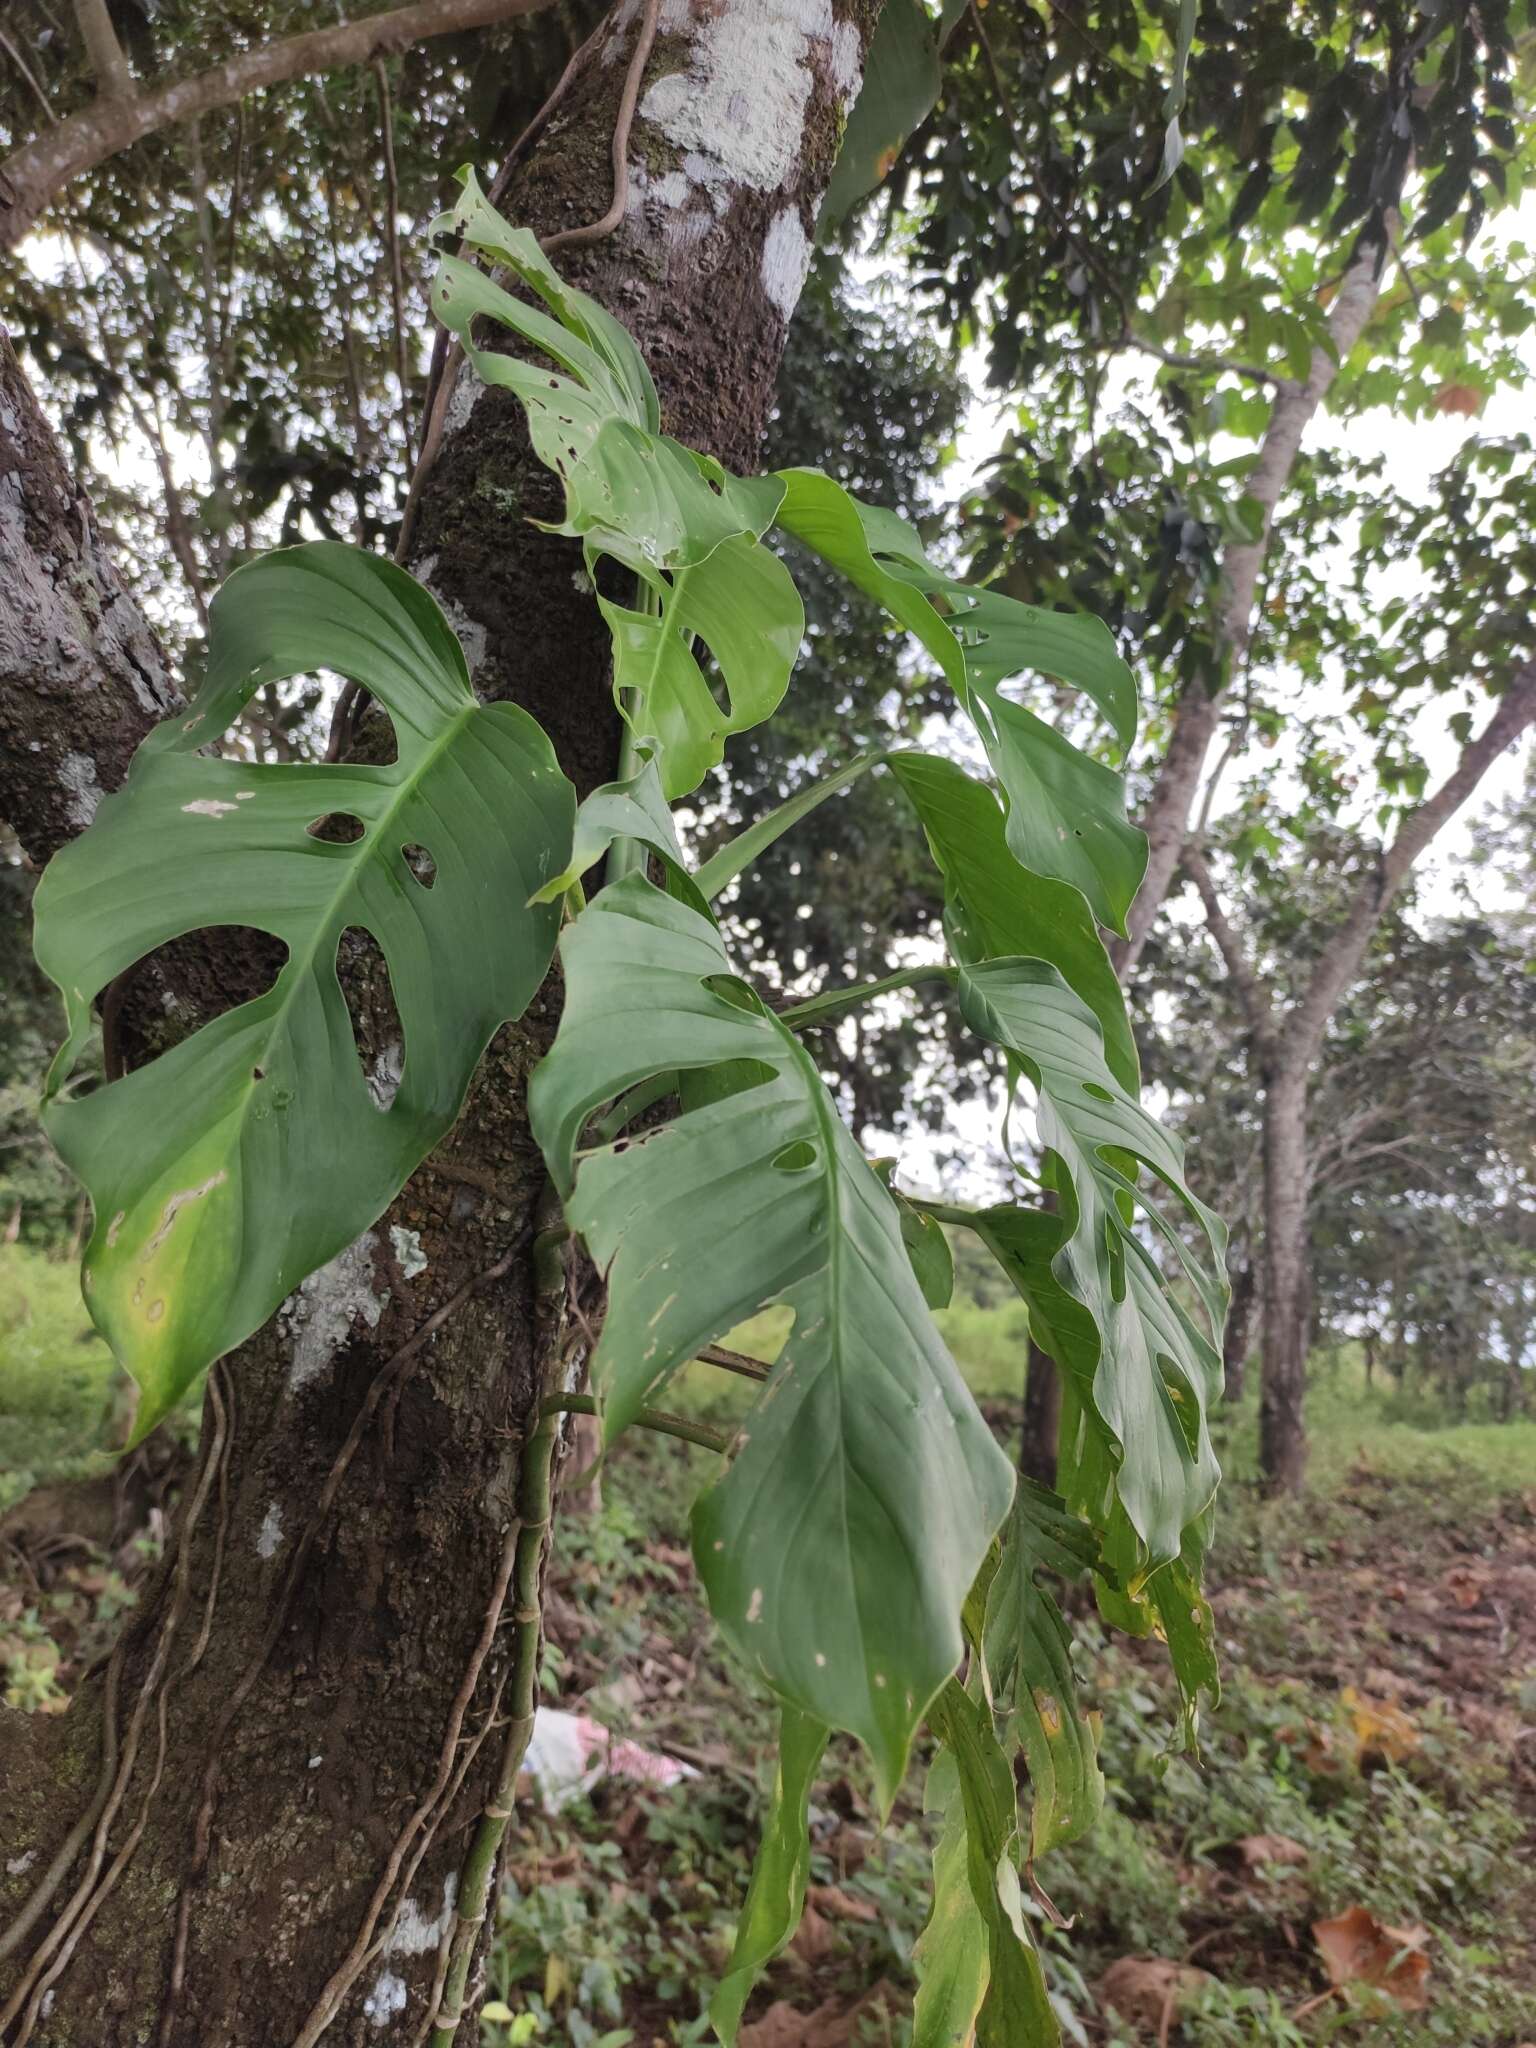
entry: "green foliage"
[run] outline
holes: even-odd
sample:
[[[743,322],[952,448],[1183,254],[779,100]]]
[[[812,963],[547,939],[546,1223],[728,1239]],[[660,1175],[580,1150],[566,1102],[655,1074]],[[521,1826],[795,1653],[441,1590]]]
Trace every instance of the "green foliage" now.
[[[37,1485],[81,1476],[100,1467],[101,1430],[108,1409],[113,1360],[96,1336],[81,1298],[77,1268],[23,1244],[0,1246],[0,1513]]]
[[[156,729],[141,747],[125,790],[104,800],[92,827],[53,860],[36,895],[37,958],[63,992],[70,1033],[53,1066],[44,1118],[51,1139],[89,1188],[96,1218],[82,1277],[93,1319],[141,1386],[140,1434],[167,1412],[200,1370],[251,1333],[302,1280],[372,1223],[457,1115],[476,1062],[497,1026],[526,1007],[552,957],[557,911],[525,905],[566,854],[574,799],[540,727],[517,706],[477,704],[461,649],[430,596],[401,570],[332,542],[268,555],[232,576],[212,610],[208,677],[189,710]],[[62,1091],[92,1027],[92,1000],[156,945],[216,923],[255,926],[285,941],[289,956],[273,985],[113,1085],[71,1098]],[[323,665],[371,690],[393,719],[399,756],[388,766],[247,764],[194,751],[220,735],[261,683]],[[393,1101],[380,1103],[359,1058],[335,960],[348,928],[367,930],[383,949],[401,1022],[403,1072]],[[350,844],[314,836],[328,815],[361,825]],[[433,864],[424,876],[410,862],[416,848]]]
[[[1215,1468],[1203,1420],[1224,1303],[1220,1226],[1183,1191],[1180,1152],[1135,1101],[1136,1059],[1096,924],[1122,925],[1144,859],[1118,774],[1004,692],[1026,670],[1081,690],[1124,746],[1135,725],[1130,677],[1099,623],[971,590],[929,563],[912,528],[805,467],[745,481],[660,433],[654,388],[628,334],[492,210],[468,173],[449,228],[533,295],[516,299],[458,256],[443,257],[433,301],[480,373],[522,402],[536,453],[564,485],[563,532],[579,537],[613,639],[615,692],[630,732],[623,769],[579,813],[538,729],[520,710],[475,703],[462,654],[431,599],[403,573],[329,542],[273,556],[235,574],[213,608],[209,675],[190,713],[150,737],[124,790],[49,871],[39,901],[39,956],[66,993],[71,1034],[56,1066],[50,1128],[91,1185],[98,1221],[85,1268],[95,1315],[146,1386],[145,1426],[208,1360],[244,1337],[300,1279],[374,1220],[457,1109],[479,1050],[541,980],[562,901],[565,996],[559,1034],[530,1085],[530,1115],[568,1219],[608,1279],[609,1309],[589,1368],[610,1442],[700,1349],[772,1304],[791,1312],[791,1331],[692,1519],[699,1573],[727,1638],[794,1716],[783,1789],[717,2018],[729,2035],[757,1971],[792,1929],[805,1876],[803,1792],[828,1727],[858,1736],[889,1811],[924,1717],[942,1748],[933,1779],[949,1828],[924,1968],[988,2048],[1038,2048],[1057,2034],[1018,1872],[1022,1841],[1060,1842],[1087,1826],[1101,1793],[1060,1616],[1036,1569],[1094,1567],[1103,1605],[1139,1633],[1158,1619],[1187,1696],[1215,1682],[1198,1571]],[[1082,1393],[1068,1504],[1025,1494],[998,1559],[1015,1478],[938,1334],[930,1309],[953,1284],[944,1210],[899,1195],[853,1141],[797,1028],[845,1011],[908,973],[776,1014],[736,971],[706,896],[814,808],[807,793],[692,875],[668,810],[781,701],[802,630],[799,594],[763,537],[777,524],[909,631],[974,722],[1001,794],[906,750],[890,762],[940,865],[961,1015],[1035,1090],[1051,1207],[974,1218]],[[123,1081],[73,1100],[57,1094],[87,1035],[92,997],[148,949],[209,921],[260,925],[290,949],[275,986]],[[393,765],[250,768],[197,755],[263,684],[323,666],[378,696],[397,728]],[[336,947],[351,925],[374,934],[389,968],[406,1042],[400,1092],[384,1112],[370,1102],[335,969]],[[1138,1203],[1174,1250],[1202,1330],[1130,1226]],[[1143,1165],[1175,1195],[1205,1242],[1197,1255],[1136,1186]],[[1033,1820],[1021,1821],[1013,1764],[1022,1753],[1037,1781]],[[576,877],[608,848],[609,883],[584,906]],[[358,820],[355,842],[313,837],[315,813]],[[637,606],[607,596],[615,566],[637,579]],[[491,320],[541,360],[491,348]],[[662,856],[661,886],[638,865],[637,847]],[[977,1654],[961,1687],[962,1616]],[[835,765],[833,789],[874,762]]]

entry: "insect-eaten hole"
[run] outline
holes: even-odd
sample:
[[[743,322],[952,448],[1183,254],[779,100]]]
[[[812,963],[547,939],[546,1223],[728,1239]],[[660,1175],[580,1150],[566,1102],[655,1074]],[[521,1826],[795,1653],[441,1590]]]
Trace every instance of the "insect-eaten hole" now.
[[[347,1008],[359,1062],[373,1105],[382,1112],[390,1108],[400,1087],[404,1065],[404,1030],[385,956],[375,936],[364,927],[350,926],[339,936],[335,971]]]
[[[411,842],[402,848],[403,858],[413,877],[420,886],[429,890],[434,887],[437,877],[437,865],[431,853],[423,846]]]
[[[808,1141],[801,1140],[792,1142],[781,1149],[774,1157],[771,1163],[775,1169],[786,1172],[796,1172],[812,1167],[817,1163],[818,1153],[817,1147]]]
[[[364,822],[353,814],[340,812],[316,818],[306,828],[307,836],[330,844],[351,845],[361,840],[366,830]]]

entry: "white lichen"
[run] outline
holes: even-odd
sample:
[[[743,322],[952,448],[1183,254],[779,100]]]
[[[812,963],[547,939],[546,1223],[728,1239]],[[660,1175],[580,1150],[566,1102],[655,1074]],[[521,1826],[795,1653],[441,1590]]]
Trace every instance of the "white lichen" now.
[[[236,810],[236,803],[210,798],[205,798],[192,801],[181,806],[183,813],[204,816],[217,819]]]
[[[281,1309],[282,1323],[292,1345],[289,1386],[296,1391],[321,1375],[350,1333],[357,1318],[369,1329],[376,1327],[389,1297],[388,1290],[376,1291],[372,1261],[378,1240],[368,1231],[324,1266],[309,1276]]]
[[[375,2028],[387,2026],[394,2017],[405,2009],[408,1997],[407,1987],[403,1979],[394,1972],[385,1971],[380,1974],[363,2003],[362,2013]]]
[[[93,760],[84,754],[72,752],[65,755],[59,766],[58,779],[66,794],[66,810],[70,821],[82,829],[91,823],[104,792],[99,785]]]
[[[415,1230],[392,1224],[390,1228],[391,1244],[402,1273],[406,1279],[412,1279],[427,1269],[429,1261],[422,1248],[419,1233]]]
[[[365,1078],[371,1099],[376,1109],[386,1111],[392,1106],[403,1078],[403,1046],[397,1041],[392,1041],[381,1048],[370,1065]]]
[[[830,0],[728,0],[694,32],[689,69],[657,79],[641,103],[640,114],[681,149],[696,152],[733,186],[773,192],[790,180],[800,159],[806,116],[815,82],[813,44],[821,44],[824,59],[833,61],[835,23]]]
[[[811,245],[805,233],[797,206],[790,206],[777,213],[766,234],[761,262],[761,281],[764,294],[787,322],[793,314],[801,292],[811,257]]]
[[[256,1538],[255,1547],[258,1556],[264,1560],[269,1560],[274,1556],[282,1540],[283,1518],[280,1507],[274,1502],[268,1506]]]
[[[458,1873],[448,1873],[443,1882],[441,1906],[435,1917],[428,1920],[414,1900],[408,1897],[403,1903],[386,1946],[386,1953],[393,1955],[420,1955],[436,1950],[449,1926],[457,1894]]]

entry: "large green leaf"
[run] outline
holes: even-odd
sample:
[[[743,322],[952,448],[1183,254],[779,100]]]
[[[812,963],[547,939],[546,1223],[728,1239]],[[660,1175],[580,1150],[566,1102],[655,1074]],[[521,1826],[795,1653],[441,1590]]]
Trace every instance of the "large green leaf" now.
[[[188,712],[155,729],[138,753],[124,790],[104,800],[90,828],[54,859],[36,893],[37,958],[64,992],[69,1035],[53,1069],[45,1120],[51,1138],[91,1192],[96,1223],[84,1262],[84,1294],[96,1323],[142,1388],[141,1431],[166,1411],[201,1368],[249,1335],[299,1282],[372,1223],[457,1114],[476,1061],[497,1026],[522,1012],[551,961],[559,913],[527,902],[567,854],[575,799],[539,726],[515,706],[477,704],[459,644],[429,595],[399,568],[341,544],[321,542],[271,554],[234,573],[212,603],[208,677]],[[61,1092],[92,1025],[92,1002],[113,978],[168,940],[214,925],[256,926],[285,942],[289,956],[270,991],[212,1021],[127,1078],[75,1099]],[[324,667],[364,685],[390,712],[399,756],[390,766],[258,765],[201,755],[262,683]],[[349,926],[369,931],[383,950],[405,1039],[398,1090],[386,1106],[361,1066],[337,973],[337,947]],[[361,824],[355,844],[316,837],[309,828],[336,813]],[[436,870],[424,883],[406,850],[424,848]]]
[[[802,602],[787,569],[759,541],[777,513],[784,487],[775,478],[738,479],[717,463],[661,433],[653,389],[634,342],[593,300],[560,280],[530,234],[503,221],[468,173],[455,215],[440,221],[539,295],[541,306],[514,297],[473,265],[448,254],[439,260],[432,305],[483,380],[514,392],[527,413],[534,449],[565,485],[564,532],[582,536],[594,583],[602,556],[612,556],[635,575],[640,603],[599,598],[613,637],[615,697],[637,736],[652,747],[668,799],[688,794],[722,758],[725,738],[768,717],[784,695],[804,630]],[[494,321],[554,360],[568,375],[486,345],[476,321]],[[718,700],[693,650],[696,637],[713,654],[726,700]]]
[[[974,722],[1007,799],[1006,842],[1026,870],[1078,888],[1101,924],[1121,931],[1146,864],[1146,839],[1126,818],[1123,779],[1002,693],[998,684],[1005,675],[1030,667],[1077,682],[1105,709],[1123,741],[1134,729],[1134,694],[1128,672],[1101,622],[1040,611],[993,592],[976,593],[927,564],[915,536],[901,520],[861,505],[821,471],[791,470],[779,473],[786,491],[777,522],[819,553],[914,634],[935,658]],[[946,601],[948,618],[936,610],[929,593]]]
[[[535,1129],[576,1227],[609,1277],[610,1304],[591,1370],[611,1436],[698,1349],[771,1301],[786,1302],[796,1318],[763,1399],[745,1423],[730,1470],[696,1505],[694,1531],[699,1568],[717,1617],[745,1658],[804,1713],[857,1734],[871,1750],[884,1799],[895,1796],[916,1722],[961,1655],[960,1606],[1011,1498],[1013,1476],[943,1346],[910,1267],[894,1202],[845,1129],[812,1060],[789,1030],[735,978],[713,923],[634,876],[604,890],[561,941],[568,996],[560,1033],[530,1090]],[[764,1078],[628,1141],[575,1158],[581,1128],[597,1107],[660,1072],[712,1068],[753,1061]]]
[[[962,966],[959,983],[962,1013],[979,1035],[1010,1052],[1037,1090],[1037,1118],[1060,1202],[1062,1235],[1051,1268],[1061,1287],[1093,1320],[1098,1349],[1088,1397],[1113,1446],[1119,1497],[1153,1561],[1178,1557],[1185,1529],[1209,1505],[1219,1475],[1205,1418],[1222,1387],[1216,1344],[1226,1307],[1225,1228],[1184,1186],[1182,1149],[1113,1077],[1094,1015],[1054,968],[1040,960],[1014,959]],[[1172,1250],[1209,1324],[1203,1331],[1178,1300],[1129,1220],[1139,1209]],[[1198,1235],[1199,1252],[1128,1173],[1134,1161],[1150,1169]]]
[[[786,1705],[781,1715],[780,1749],[771,1804],[728,1966],[709,2004],[710,2019],[725,2048],[732,2048],[750,1991],[766,1964],[785,1947],[800,1923],[810,1865],[808,1811],[810,1792],[828,1740],[828,1728]]]
[[[984,1635],[986,1662],[995,1710],[1005,1714],[1025,1753],[1032,1791],[1030,1854],[1036,1857],[1089,1831],[1103,1807],[1104,1787],[1097,1757],[1097,1724],[1078,1706],[1068,1630],[1054,1599],[1035,1577],[1043,1568],[1077,1579],[1098,1563],[1099,1539],[1050,1492],[1021,1477],[996,1574],[988,1590]]]
[[[908,137],[933,108],[940,92],[941,74],[937,28],[921,0],[886,0],[878,19],[867,56],[861,88],[850,113],[822,207],[820,229],[823,234],[836,227],[857,202],[883,181]]]
[[[1024,1921],[1017,1864],[1019,1853],[1017,1800],[1012,1766],[995,1733],[988,1704],[951,1677],[932,1707],[929,1719],[947,1754],[940,1762],[953,1761],[966,1835],[966,1873],[974,1913],[987,1935],[987,1980],[975,2027],[975,2048],[1057,2048],[1059,2031],[1045,1986],[1039,1955]],[[961,1924],[950,1938],[968,1944],[970,1938]],[[930,1952],[929,1971],[940,1960]]]
[[[891,757],[891,767],[917,814],[946,884],[946,920],[952,947],[958,958],[976,961],[1011,955],[1029,955],[1049,961],[1092,1009],[1101,1029],[1109,1065],[1118,1081],[1132,1092],[1139,1086],[1139,1061],[1122,990],[1084,897],[1072,885],[1023,870],[1007,846],[1003,813],[993,793],[951,761],[936,755],[904,752]]]

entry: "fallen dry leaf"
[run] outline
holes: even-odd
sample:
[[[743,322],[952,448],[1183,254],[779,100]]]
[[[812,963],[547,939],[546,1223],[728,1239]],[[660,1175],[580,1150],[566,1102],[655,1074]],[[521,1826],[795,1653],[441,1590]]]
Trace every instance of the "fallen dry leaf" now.
[[[830,1922],[808,1901],[804,1909],[800,1923],[791,1939],[790,1946],[794,1953],[807,1963],[814,1963],[824,1956],[835,1944],[835,1932]]]
[[[1162,1958],[1124,1957],[1113,1963],[1098,1982],[1099,2003],[1129,2021],[1160,2029],[1171,2015],[1176,2017],[1206,1985],[1216,1980],[1209,1973],[1193,1966]]]
[[[743,2027],[738,2036],[739,2048],[844,2048],[857,2034],[861,2020],[881,2010],[897,2010],[898,1994],[886,1979],[881,1979],[851,2007],[832,1997],[808,2015],[782,2000],[769,2007],[758,2019]]]
[[[1440,388],[1434,401],[1436,409],[1443,414],[1457,414],[1475,417],[1482,407],[1484,395],[1478,388],[1468,385],[1451,383]]]
[[[1423,1927],[1394,1928],[1381,1923],[1366,1907],[1356,1904],[1334,1919],[1314,1922],[1312,1932],[1332,1984],[1337,1987],[1363,1985],[1381,1990],[1404,2010],[1417,2011],[1427,2006],[1430,1961],[1423,1947],[1429,1932]]]
[[[1308,1862],[1308,1852],[1302,1844],[1282,1835],[1266,1833],[1246,1836],[1237,1839],[1232,1845],[1248,1868],[1253,1869],[1266,1865],[1300,1866]]]
[[[1420,1739],[1417,1727],[1403,1709],[1391,1702],[1359,1692],[1352,1686],[1345,1686],[1340,1699],[1351,1715],[1356,1744],[1356,1762],[1362,1765],[1371,1760],[1401,1761],[1417,1749]]]
[[[848,1919],[869,1923],[877,1922],[880,1916],[878,1907],[871,1901],[854,1895],[836,1885],[811,1885],[806,1892],[808,1907],[832,1918]]]
[[[1458,1607],[1463,1610],[1471,1610],[1481,1604],[1488,1590],[1488,1583],[1485,1574],[1466,1566],[1454,1566],[1445,1573],[1443,1583]]]

